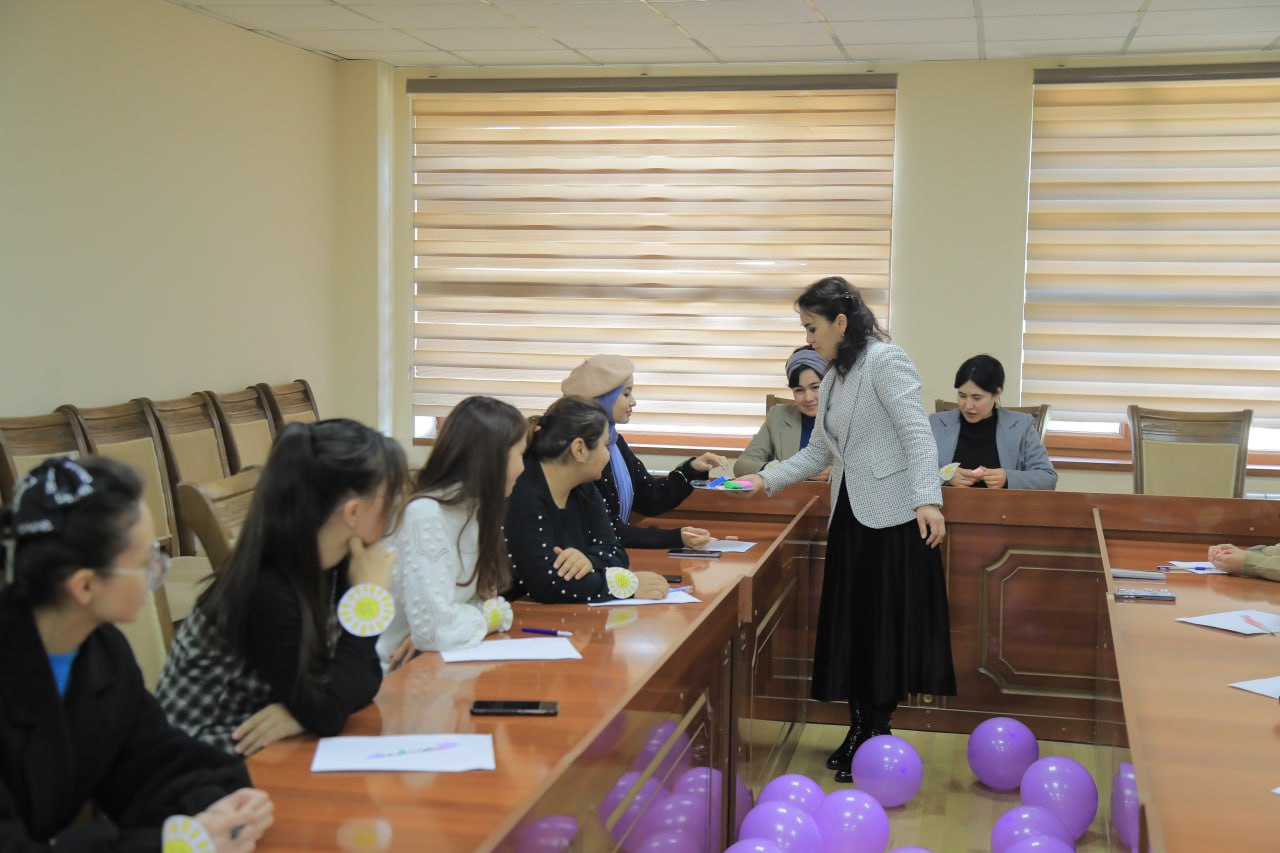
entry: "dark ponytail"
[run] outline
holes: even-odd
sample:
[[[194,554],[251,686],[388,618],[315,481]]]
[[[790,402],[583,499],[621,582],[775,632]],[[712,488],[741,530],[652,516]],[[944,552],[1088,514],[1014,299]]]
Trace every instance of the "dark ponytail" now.
[[[847,325],[835,357],[831,363],[841,376],[847,374],[872,339],[888,342],[889,336],[879,324],[855,287],[839,276],[832,276],[820,280],[809,286],[795,302],[795,307],[833,322],[842,314],[847,317]]]
[[[235,653],[244,658],[247,629],[245,615],[264,566],[270,566],[284,576],[297,597],[301,618],[298,669],[294,690],[300,695],[313,695],[320,687],[328,656],[327,635],[332,606],[330,580],[322,570],[318,546],[318,532],[343,501],[352,497],[371,498],[385,487],[385,511],[393,518],[403,499],[407,477],[406,457],[398,443],[355,421],[335,418],[310,424],[292,423],[279,435],[268,457],[234,550],[208,590],[199,599],[198,606],[227,640]]]
[[[539,461],[560,460],[567,454],[575,439],[581,438],[589,449],[595,449],[610,421],[603,407],[595,400],[577,396],[565,396],[553,403],[542,416],[530,418],[529,452]]]
[[[18,484],[13,507],[0,511],[0,536],[4,540],[6,594],[31,607],[55,604],[66,579],[79,570],[87,567],[107,577],[116,558],[130,546],[130,531],[141,517],[142,481],[130,467],[111,459],[88,457],[75,461],[60,457],[46,460]]]

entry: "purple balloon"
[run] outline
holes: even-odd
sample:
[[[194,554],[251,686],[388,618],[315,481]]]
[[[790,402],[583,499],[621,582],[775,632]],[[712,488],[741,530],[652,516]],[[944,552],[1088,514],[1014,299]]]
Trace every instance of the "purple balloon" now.
[[[1025,839],[1046,836],[1052,836],[1065,841],[1074,840],[1061,820],[1050,810],[1037,806],[1017,806],[1004,813],[997,821],[991,833],[990,846],[992,853],[1005,853],[1011,847]]]
[[[657,805],[667,794],[654,778],[647,778],[610,832],[610,836],[615,845],[620,844],[627,832],[648,809]],[[597,812],[602,826],[606,825],[610,816],[635,785],[641,774],[634,771],[628,771],[621,776],[610,792],[606,795]]]
[[[890,827],[889,820],[881,804],[872,796],[859,790],[849,789],[840,789],[826,796],[819,805],[814,815],[823,843],[823,853],[884,853],[890,839]]]
[[[750,839],[764,839],[773,842],[784,851],[794,850],[798,853],[811,853],[822,850],[822,838],[814,818],[799,807],[778,801],[771,801],[758,803],[746,817],[740,830],[740,836]]]
[[[885,808],[900,806],[910,800],[919,789],[923,778],[923,764],[916,750],[906,741],[894,735],[881,735],[872,738],[861,745],[855,754],[852,763],[852,774],[858,788],[872,795]]]
[[[671,833],[683,835],[701,852],[709,849],[711,836],[711,820],[707,798],[695,794],[673,793],[651,807],[641,816],[634,830],[627,838],[623,846],[627,853],[635,853],[642,849],[639,845],[652,835]]]
[[[1126,848],[1133,850],[1138,845],[1139,799],[1135,772],[1131,763],[1122,762],[1113,780],[1110,804],[1111,818],[1111,825]]]
[[[578,821],[569,815],[550,815],[538,819],[525,826],[519,833],[516,846],[517,853],[539,853],[543,851],[562,851],[570,848],[579,831]]]
[[[758,838],[740,840],[725,850],[724,853],[784,853],[783,849],[771,841]]]
[[[664,832],[649,836],[633,849],[638,853],[705,853],[703,848],[686,835],[676,832]]]
[[[890,853],[933,853],[926,848],[915,846],[909,846],[907,847],[894,848]]]
[[[685,772],[678,778],[673,786],[673,791],[679,793],[700,794],[710,797],[712,802],[718,802],[721,796],[722,786],[721,772],[713,768],[703,767],[696,767]]]
[[[735,778],[735,813],[736,823],[734,830],[736,838],[743,821],[754,805],[754,799],[752,791],[740,776]]]
[[[1007,853],[1074,853],[1075,849],[1074,845],[1053,836],[1038,836],[1023,840],[1008,848]]]
[[[968,739],[967,754],[969,766],[980,782],[997,791],[1009,791],[1018,788],[1025,771],[1039,758],[1039,745],[1034,735],[1026,725],[1010,718],[996,717],[985,720],[976,727]]]
[[[1075,760],[1058,756],[1050,756],[1034,762],[1025,773],[1020,786],[1021,798],[1024,804],[1044,807],[1056,815],[1069,832],[1068,841],[1074,842],[1087,830],[1097,814],[1098,792],[1096,784],[1087,770]]]
[[[823,789],[815,782],[809,778],[800,774],[787,774],[771,780],[761,791],[757,802],[774,801],[786,802],[797,806],[812,815],[825,796]]]
[[[653,774],[660,784],[669,784],[667,779],[677,776],[692,767],[692,755],[689,746],[689,738],[684,732],[676,733],[676,724],[669,720],[656,725],[649,731],[644,744],[631,766],[632,770],[643,771],[667,744],[671,740],[670,749]]]

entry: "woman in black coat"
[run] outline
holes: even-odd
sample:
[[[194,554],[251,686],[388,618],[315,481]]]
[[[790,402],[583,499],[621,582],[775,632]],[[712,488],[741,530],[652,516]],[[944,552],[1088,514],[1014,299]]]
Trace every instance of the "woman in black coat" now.
[[[597,355],[585,360],[561,384],[563,394],[592,398],[599,402],[609,418],[609,461],[596,485],[608,508],[616,537],[625,548],[701,548],[711,540],[708,531],[697,527],[667,528],[630,524],[632,510],[647,517],[658,516],[675,508],[693,491],[692,480],[705,480],[711,468],[728,466],[728,459],[718,454],[707,452],[683,462],[664,478],[654,479],[617,431],[617,425],[628,423],[635,405],[633,382],[634,367],[631,361],[620,356]]]
[[[126,639],[112,623],[135,621],[151,589],[158,588],[169,563],[154,545],[155,526],[141,497],[142,485],[135,472],[109,459],[47,460],[19,484],[13,507],[0,518],[6,546],[13,547],[0,597],[0,850],[156,851],[164,839],[213,844],[220,853],[248,853],[272,821],[272,804],[264,792],[253,790],[243,762],[196,742],[168,724],[156,700],[148,692]]]

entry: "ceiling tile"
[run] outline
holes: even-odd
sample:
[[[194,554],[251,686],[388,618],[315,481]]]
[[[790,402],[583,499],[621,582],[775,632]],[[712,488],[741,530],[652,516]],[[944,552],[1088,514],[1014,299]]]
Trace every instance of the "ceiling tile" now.
[[[987,59],[1082,56],[1121,55],[1125,44],[1125,36],[1101,39],[1053,39],[1010,41],[985,41]]]
[[[358,13],[330,4],[320,5],[227,5],[210,8],[210,12],[223,19],[249,29],[268,30],[314,30],[379,29],[383,24]]]
[[[1275,8],[1275,0],[1149,0],[1149,12],[1179,10],[1197,10],[1251,7]]]
[[[388,30],[275,30],[276,33],[295,44],[314,49],[326,50],[340,54],[345,49],[355,49],[420,50],[426,47],[419,41],[406,34]]]
[[[620,44],[626,43],[627,28],[634,26],[652,26],[663,22],[663,18],[641,3],[623,5],[603,3],[563,3],[531,5],[509,10],[521,20],[539,27],[550,28],[568,26],[606,28],[619,27],[613,39]]]
[[[976,18],[964,18],[851,22],[841,22],[831,24],[837,36],[844,42],[868,45],[880,43],[892,44],[925,43],[952,43],[973,40],[977,37]]]
[[[973,17],[974,13],[973,0],[896,0],[819,0],[815,0],[815,4],[829,21],[859,21],[894,20]]]
[[[630,65],[636,64],[643,65],[669,63],[715,63],[715,59],[704,51],[695,47],[687,48],[647,48],[643,49],[619,48],[585,49],[581,51],[600,63]]]
[[[725,24],[719,27],[704,26],[688,27],[691,34],[709,47],[722,46],[744,47],[757,46],[814,45],[831,44],[831,35],[826,26],[820,23],[803,23],[799,24],[748,25],[741,26]]]
[[[521,50],[556,50],[563,49],[551,37],[530,28],[472,30],[464,29],[414,29],[407,32],[431,46],[449,51],[472,50],[488,51]]]
[[[496,66],[542,66],[587,65],[592,64],[590,60],[570,50],[528,51],[496,51],[479,50],[458,52],[464,59],[477,65]]]
[[[1135,14],[1142,7],[1142,0],[981,0],[982,13],[984,18],[1007,16],[1018,16],[1108,13],[1126,13]]]
[[[513,19],[489,6],[477,3],[464,4],[454,3],[419,6],[378,6],[350,7],[371,18],[393,27],[408,29],[413,28],[461,28],[465,27],[496,28],[520,26]]]
[[[685,35],[672,26],[658,27],[648,26],[628,28],[625,40],[620,41],[616,30],[608,29],[562,28],[554,30],[552,34],[556,39],[571,47],[584,50],[591,48],[618,48],[621,44],[627,49],[652,48],[697,48]]]
[[[975,60],[979,58],[976,42],[957,42],[951,43],[877,44],[855,44],[845,43],[844,47],[853,61],[871,62],[893,60]]]
[[[1127,53],[1147,53],[1191,51],[1196,52],[1219,51],[1257,50],[1269,46],[1276,36],[1276,32],[1248,32],[1244,33],[1155,36],[1138,36],[1133,39]]]
[[[834,43],[829,42],[824,45],[792,46],[760,46],[747,48],[729,47],[720,47],[712,49],[716,56],[728,62],[814,62],[847,61],[844,55]]]
[[[1266,7],[1189,11],[1150,12],[1145,16],[1137,35],[1150,36],[1221,33],[1243,33],[1260,30],[1272,32],[1273,37],[1280,32],[1280,3]]]
[[[655,7],[674,20],[685,26],[721,26],[728,20],[738,24],[755,24],[816,22],[820,20],[804,0],[706,0],[706,2],[654,3]]]
[[[1042,16],[1015,16],[986,18],[984,22],[984,33],[987,40],[1003,41],[1049,39],[1127,37],[1136,19],[1135,14],[1123,13],[1117,14],[1066,15]]]
[[[460,63],[459,58],[451,54],[441,51],[428,50],[416,51],[381,51],[347,50],[343,52],[344,59],[357,60],[379,60],[395,66],[421,66],[456,65]]]

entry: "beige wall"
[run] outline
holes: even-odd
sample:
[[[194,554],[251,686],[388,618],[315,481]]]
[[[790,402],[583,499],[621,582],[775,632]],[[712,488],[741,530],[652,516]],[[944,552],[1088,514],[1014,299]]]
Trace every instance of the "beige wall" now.
[[[199,389],[233,390],[254,382],[309,377],[325,412],[335,400],[335,356],[330,339],[335,317],[335,63],[158,0],[6,0],[0,10],[0,192],[0,416],[45,413],[60,403],[109,404],[137,396],[174,397]]]

